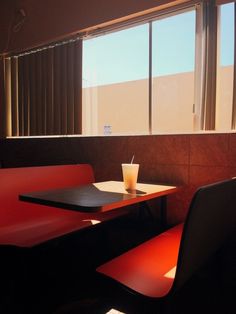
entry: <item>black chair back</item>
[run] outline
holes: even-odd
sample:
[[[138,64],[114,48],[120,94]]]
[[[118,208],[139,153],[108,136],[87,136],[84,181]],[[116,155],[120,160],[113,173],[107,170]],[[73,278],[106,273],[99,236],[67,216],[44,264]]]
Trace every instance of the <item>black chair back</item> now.
[[[180,247],[176,275],[173,287],[173,290],[180,288],[193,274],[197,270],[218,250],[232,233],[236,225],[236,179],[234,178],[229,180],[215,183],[199,188],[195,194],[190,205],[189,211],[185,222]]]

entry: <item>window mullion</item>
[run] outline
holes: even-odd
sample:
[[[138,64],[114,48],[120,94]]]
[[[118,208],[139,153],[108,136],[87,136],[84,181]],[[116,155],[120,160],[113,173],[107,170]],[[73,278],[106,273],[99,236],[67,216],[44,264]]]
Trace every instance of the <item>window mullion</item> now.
[[[203,129],[204,122],[205,102],[204,100],[205,96],[206,67],[206,23],[205,12],[204,8],[205,4],[201,3],[196,6],[196,35],[195,58],[195,76],[194,103],[194,107],[193,111],[194,117],[193,130],[196,131]]]
[[[149,99],[148,103],[149,107],[149,134],[152,134],[152,22],[149,22]]]
[[[234,3],[234,67],[233,90],[233,95],[232,112],[232,118],[231,127],[234,131],[236,128],[236,6]]]

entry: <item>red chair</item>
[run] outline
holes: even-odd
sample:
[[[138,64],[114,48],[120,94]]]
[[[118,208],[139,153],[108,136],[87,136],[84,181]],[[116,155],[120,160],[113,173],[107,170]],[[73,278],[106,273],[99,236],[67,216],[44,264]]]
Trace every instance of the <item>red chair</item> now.
[[[109,261],[97,268],[98,272],[118,282],[131,291],[150,298],[158,299],[162,299],[170,296],[184,285],[200,267],[204,265],[222,246],[229,236],[232,234],[236,224],[236,178],[225,181],[216,183],[199,188],[193,198],[184,224],[176,226],[140,245]]]

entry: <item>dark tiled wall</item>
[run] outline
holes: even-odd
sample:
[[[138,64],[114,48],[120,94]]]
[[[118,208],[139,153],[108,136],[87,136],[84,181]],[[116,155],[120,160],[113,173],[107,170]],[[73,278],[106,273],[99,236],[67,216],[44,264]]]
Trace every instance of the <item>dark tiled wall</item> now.
[[[134,153],[136,162],[140,164],[139,181],[158,182],[176,184],[183,186],[182,190],[177,194],[169,197],[169,205],[168,218],[170,224],[174,224],[184,219],[187,210],[193,193],[198,186],[227,178],[232,176],[236,176],[236,133],[232,134],[212,134],[190,135],[167,135],[145,136],[93,137],[52,138],[22,139],[9,139],[0,141],[0,160],[2,167],[13,167],[54,164],[79,163],[91,163],[94,168],[97,181],[113,179],[121,180],[121,163],[130,161]]]

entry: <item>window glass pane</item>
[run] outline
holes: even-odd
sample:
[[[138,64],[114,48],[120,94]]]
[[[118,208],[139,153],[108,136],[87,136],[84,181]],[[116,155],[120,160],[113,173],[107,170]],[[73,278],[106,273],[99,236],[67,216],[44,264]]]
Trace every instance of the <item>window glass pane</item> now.
[[[195,24],[196,14],[194,9],[193,10],[158,20],[153,23],[153,49],[152,54],[153,58],[152,71],[153,78],[152,119],[153,132],[172,132],[193,131],[193,118],[194,88],[194,75],[195,53]]]
[[[219,43],[218,48],[218,57],[217,80],[217,88],[216,111],[216,130],[230,130],[231,128],[232,105],[233,91],[233,79],[234,57],[234,3],[224,5],[220,6],[219,13],[219,18],[218,23],[219,27],[218,40]]]
[[[148,133],[148,63],[149,57],[148,46],[148,24],[138,26],[90,39],[84,40],[83,45],[83,134],[102,134],[106,133],[119,134],[125,134]]]

